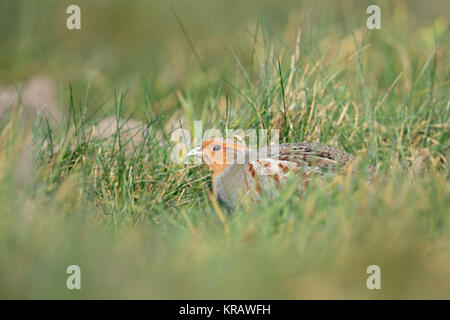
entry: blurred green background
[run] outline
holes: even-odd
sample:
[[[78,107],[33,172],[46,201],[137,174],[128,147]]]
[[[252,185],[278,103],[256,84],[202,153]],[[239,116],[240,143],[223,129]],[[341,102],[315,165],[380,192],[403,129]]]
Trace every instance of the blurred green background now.
[[[191,90],[200,96],[207,90],[208,80],[213,88],[217,88],[224,80],[233,81],[238,70],[231,51],[230,45],[245,65],[250,63],[252,48],[251,39],[263,33],[264,37],[259,46],[269,45],[277,49],[294,43],[299,27],[316,41],[313,49],[331,60],[341,40],[351,37],[351,32],[365,31],[375,49],[382,57],[370,64],[376,67],[378,63],[387,64],[388,68],[376,80],[388,86],[393,75],[397,75],[405,68],[401,60],[423,52],[434,44],[434,34],[439,40],[448,30],[448,19],[449,5],[444,1],[379,1],[382,11],[382,30],[370,32],[365,27],[367,16],[366,9],[372,2],[343,0],[337,5],[329,1],[235,1],[144,1],[138,0],[124,1],[116,0],[100,1],[18,1],[4,0],[0,5],[0,81],[8,84],[14,81],[23,81],[37,73],[46,73],[65,84],[69,81],[84,84],[88,81],[102,93],[107,88],[124,86],[137,87],[142,80],[151,84],[153,98],[157,100],[165,98],[176,89]],[[82,29],[73,31],[66,28],[65,23],[68,16],[65,12],[69,4],[81,5]],[[183,28],[178,22],[173,12],[177,12]],[[353,42],[349,41],[350,48],[343,49],[353,50]],[[304,36],[304,41],[312,41]]]
[[[340,298],[450,298],[450,206],[448,161],[449,151],[449,1],[422,1],[375,1],[381,8],[382,30],[366,29],[366,8],[374,1],[290,1],[249,1],[39,0],[0,0],[0,298],[50,299],[107,298]],[[369,184],[362,171],[355,177],[338,178],[326,186],[315,182],[301,200],[287,192],[275,203],[265,200],[251,208],[242,208],[228,217],[207,197],[212,183],[206,168],[174,164],[170,157],[172,146],[170,132],[181,125],[192,132],[194,120],[202,120],[204,128],[281,128],[283,141],[315,141],[335,145],[380,168],[381,175]],[[71,263],[81,266],[82,290],[67,291],[65,270]],[[381,265],[382,291],[366,289],[366,267],[372,264]],[[66,8],[72,4],[80,5],[82,30],[66,29]],[[283,106],[289,109],[286,120],[282,116]],[[107,134],[97,134],[98,128],[106,129]]]

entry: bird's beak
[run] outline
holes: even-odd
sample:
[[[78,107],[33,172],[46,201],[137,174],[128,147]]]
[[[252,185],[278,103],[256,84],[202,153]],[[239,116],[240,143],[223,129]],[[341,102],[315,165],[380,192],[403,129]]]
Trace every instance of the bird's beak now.
[[[197,147],[191,150],[186,154],[185,158],[191,157],[194,156],[192,157],[197,157],[201,159],[202,157],[202,150],[200,145],[199,147]]]

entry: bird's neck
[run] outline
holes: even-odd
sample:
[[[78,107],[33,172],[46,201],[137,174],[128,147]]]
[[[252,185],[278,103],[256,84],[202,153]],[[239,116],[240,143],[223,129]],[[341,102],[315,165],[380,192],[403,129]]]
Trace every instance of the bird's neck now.
[[[229,167],[229,164],[218,164],[214,163],[209,165],[209,168],[212,173],[212,178],[213,180]]]

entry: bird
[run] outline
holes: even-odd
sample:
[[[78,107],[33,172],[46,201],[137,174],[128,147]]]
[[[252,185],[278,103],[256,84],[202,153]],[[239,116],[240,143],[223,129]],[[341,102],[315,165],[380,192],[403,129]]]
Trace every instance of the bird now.
[[[232,212],[243,200],[248,199],[258,201],[263,193],[278,194],[283,185],[287,185],[290,178],[294,176],[300,176],[299,189],[305,189],[314,176],[323,176],[328,173],[339,172],[347,172],[355,160],[355,156],[339,149],[325,144],[311,142],[287,143],[255,149],[247,148],[246,144],[230,139],[214,138],[202,141],[200,145],[187,152],[186,157],[194,157],[201,158],[208,167],[212,175],[213,192],[218,201],[228,212]]]

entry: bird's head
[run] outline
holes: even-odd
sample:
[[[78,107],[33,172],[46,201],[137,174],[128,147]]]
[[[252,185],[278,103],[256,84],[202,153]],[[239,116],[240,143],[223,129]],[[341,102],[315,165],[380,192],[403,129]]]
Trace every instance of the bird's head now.
[[[191,150],[187,155],[201,158],[208,166],[214,178],[221,173],[230,165],[236,163],[237,156],[241,154],[245,151],[246,146],[243,144],[237,143],[231,140],[220,138],[216,138],[208,140],[204,140],[201,145]]]

